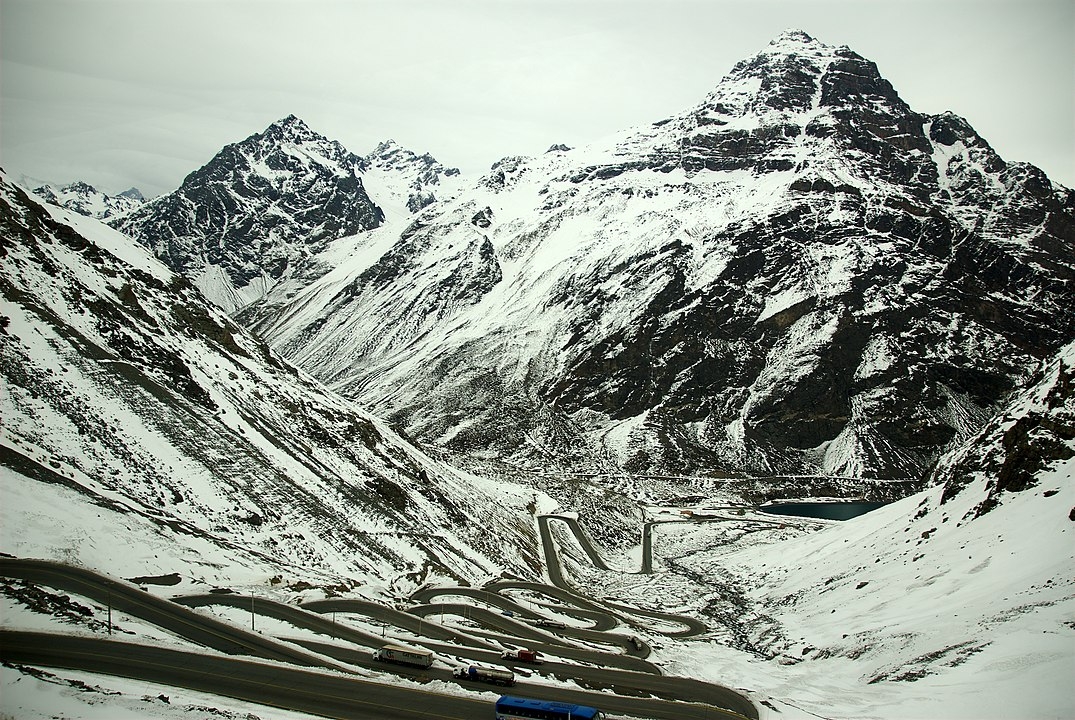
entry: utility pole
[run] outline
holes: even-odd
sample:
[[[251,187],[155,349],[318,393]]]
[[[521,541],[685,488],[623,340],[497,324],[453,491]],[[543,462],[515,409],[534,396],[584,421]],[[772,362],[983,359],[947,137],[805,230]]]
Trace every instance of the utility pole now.
[[[254,593],[251,589],[251,601],[250,605],[251,617],[251,630],[253,631],[255,630],[254,623],[255,622],[254,617]]]
[[[108,595],[108,633],[111,637],[112,633],[112,612],[111,597],[111,593],[109,590]]]

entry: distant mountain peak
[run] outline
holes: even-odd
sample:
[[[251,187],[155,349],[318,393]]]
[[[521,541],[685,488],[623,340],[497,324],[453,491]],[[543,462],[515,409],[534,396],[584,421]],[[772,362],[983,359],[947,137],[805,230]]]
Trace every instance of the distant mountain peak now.
[[[444,197],[445,193],[441,182],[446,178],[458,177],[461,173],[457,168],[445,166],[428,152],[418,154],[391,138],[379,143],[363,160],[367,165],[367,177],[371,173],[388,180],[392,188],[385,188],[386,192],[409,213],[417,212]]]
[[[447,174],[459,173],[455,168],[446,168],[434,157],[428,152],[418,153],[410,149],[393,139],[387,139],[377,144],[369,154],[365,156],[365,160],[370,164],[397,165],[402,163],[411,164],[417,164],[427,167],[437,166],[442,167]]]
[[[146,199],[134,188],[118,195],[110,195],[83,181],[75,181],[64,185],[43,184],[34,188],[33,193],[47,202],[86,216],[103,220],[117,218],[127,214],[141,206]],[[129,194],[133,191],[136,195]]]
[[[76,181],[64,186],[64,189],[73,191],[93,193],[99,192],[95,187],[83,181]]]
[[[782,32],[768,44],[771,47],[811,44],[824,45],[813,37],[802,30],[791,28]]]
[[[389,138],[378,143],[370,153],[370,155],[377,155],[392,152],[397,150],[404,149],[400,143],[393,139]]]
[[[300,118],[293,114],[290,114],[285,117],[270,124],[269,129],[275,128],[296,130],[297,131],[312,132],[309,126]]]
[[[501,159],[480,181],[409,225],[393,248],[338,275],[339,290],[285,302],[258,329],[306,370],[365,400],[422,440],[466,452],[501,453],[513,463],[529,463],[534,440],[577,470],[582,447],[593,448],[589,469],[611,462],[631,472],[793,474],[813,473],[916,479],[947,448],[973,434],[1036,363],[1070,339],[1075,322],[1071,285],[1075,216],[1070,193],[1055,193],[1042,173],[1004,163],[954,115],[933,117],[911,110],[868,59],[791,30],[733,68],[704,102],[671,118],[562,155]]]

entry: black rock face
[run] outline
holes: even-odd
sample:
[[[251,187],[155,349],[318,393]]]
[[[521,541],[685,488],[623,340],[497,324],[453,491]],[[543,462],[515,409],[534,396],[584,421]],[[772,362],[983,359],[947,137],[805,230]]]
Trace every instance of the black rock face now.
[[[645,415],[666,455],[647,450],[650,471],[698,472],[712,465],[712,455],[722,456],[727,427],[738,422],[747,456],[737,456],[731,464],[754,473],[816,472],[816,458],[829,447],[853,436],[860,465],[839,470],[890,478],[915,477],[925,471],[944,448],[988,415],[1039,363],[1075,337],[1075,290],[1071,278],[1074,247],[1069,238],[1075,223],[1070,191],[1044,192],[1031,171],[1010,184],[1010,212],[968,229],[964,223],[968,207],[951,207],[936,181],[928,183],[919,175],[900,184],[902,195],[875,193],[868,203],[861,189],[806,175],[794,180],[779,211],[744,224],[729,226],[702,243],[735,248],[717,279],[693,290],[685,280],[694,251],[680,240],[560,286],[551,302],[567,308],[598,308],[610,301],[594,288],[658,286],[646,308],[611,334],[594,339],[588,329],[602,324],[601,314],[582,315],[568,346],[573,360],[541,389],[541,397],[566,416],[594,410],[618,420]],[[848,277],[841,291],[818,294],[815,263],[824,255],[842,258]],[[877,150],[854,169],[893,179]],[[789,288],[797,288],[800,299],[767,315],[766,302]],[[1000,160],[982,184],[1018,174]],[[980,219],[988,216],[980,193],[967,192]],[[997,230],[1006,227],[1028,239],[1011,244]],[[683,434],[692,423],[702,430]]]
[[[360,175],[367,161],[311,130],[300,119],[290,116],[239,143],[226,146],[209,163],[188,175],[178,190],[151,203],[114,224],[150,248],[173,270],[195,277],[211,266],[218,267],[237,290],[263,278],[268,287],[287,273],[299,260],[322,248],[329,241],[379,226],[385,216],[366,194]]]
[[[1069,343],[1051,362],[1043,363],[1027,388],[1014,394],[1003,411],[992,418],[973,443],[955,454],[933,472],[931,480],[944,488],[939,502],[943,505],[964,494],[977,501],[964,519],[985,515],[1002,503],[1006,495],[1026,492],[1037,487],[1050,469],[1054,471],[1051,482],[1070,480],[1063,472],[1056,472],[1061,464],[1075,455],[1075,347]],[[1057,495],[1055,486],[1044,490],[1045,497]]]

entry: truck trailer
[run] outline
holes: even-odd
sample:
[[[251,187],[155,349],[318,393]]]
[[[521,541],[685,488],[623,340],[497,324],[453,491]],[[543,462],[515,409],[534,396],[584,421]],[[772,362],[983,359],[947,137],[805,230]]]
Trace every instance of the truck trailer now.
[[[432,665],[434,658],[433,653],[427,650],[422,650],[393,645],[386,645],[373,652],[373,660],[427,668]]]
[[[453,672],[454,677],[460,679],[485,682],[498,685],[511,686],[515,684],[515,677],[513,672],[505,669],[491,668],[487,668],[474,665],[456,668]]]

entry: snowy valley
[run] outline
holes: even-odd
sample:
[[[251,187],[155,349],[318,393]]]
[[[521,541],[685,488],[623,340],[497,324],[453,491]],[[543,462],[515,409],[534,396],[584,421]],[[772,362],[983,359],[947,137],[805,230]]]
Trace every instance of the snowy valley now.
[[[0,455],[5,653],[17,632],[44,631],[104,641],[112,632],[112,600],[34,579],[20,562],[38,558],[84,569],[267,638],[307,660],[260,660],[284,669],[308,661],[334,680],[389,686],[454,718],[491,710],[497,691],[452,680],[452,666],[473,661],[514,668],[523,693],[604,704],[607,717],[898,718],[1068,718],[1075,710],[1075,287],[1075,195],[1029,164],[1003,161],[962,117],[915,113],[865,57],[791,31],[733,69],[698,106],[587,147],[554,146],[539,157],[507,157],[476,178],[387,140],[360,156],[290,116],[223,150],[169,195],[112,206],[92,188],[28,192],[3,175],[0,187]],[[27,670],[36,663],[5,658],[1,712],[16,717],[245,717],[370,716],[370,709],[316,710],[71,669]],[[128,641],[228,660],[233,655],[125,609],[114,619]],[[760,510],[772,499],[893,501],[847,522],[777,516]],[[437,649],[430,673],[400,673],[367,661],[381,639]],[[507,664],[500,651],[540,646],[547,665]]]

